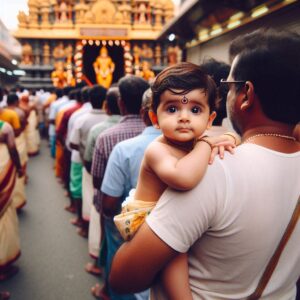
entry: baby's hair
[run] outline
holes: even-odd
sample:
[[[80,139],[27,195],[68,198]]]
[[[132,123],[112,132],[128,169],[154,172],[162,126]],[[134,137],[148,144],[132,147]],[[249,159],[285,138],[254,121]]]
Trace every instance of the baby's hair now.
[[[180,90],[180,95],[184,95],[195,89],[203,89],[206,94],[208,98],[208,104],[210,108],[210,112],[215,110],[217,92],[216,94],[216,86],[212,78],[205,73],[200,67],[192,63],[184,62],[168,67],[158,74],[151,88],[152,92],[152,109],[156,114],[160,101],[160,97],[162,93],[168,90],[176,94],[175,90]]]

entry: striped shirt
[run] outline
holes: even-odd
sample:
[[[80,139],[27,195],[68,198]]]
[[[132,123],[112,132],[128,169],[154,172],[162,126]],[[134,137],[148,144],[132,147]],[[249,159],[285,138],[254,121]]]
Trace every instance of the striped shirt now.
[[[92,167],[91,172],[92,176],[98,180],[95,193],[94,203],[98,211],[100,206],[101,198],[101,191],[100,193],[101,186],[109,156],[112,151],[114,146],[121,141],[134,137],[142,133],[146,126],[143,121],[139,115],[127,115],[122,117],[119,123],[103,132],[98,136],[95,147],[93,157]]]

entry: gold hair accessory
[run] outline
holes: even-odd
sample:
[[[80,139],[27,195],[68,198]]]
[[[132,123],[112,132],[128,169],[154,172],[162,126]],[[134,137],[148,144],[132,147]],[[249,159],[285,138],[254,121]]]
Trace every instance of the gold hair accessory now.
[[[189,100],[188,99],[185,95],[184,95],[181,101],[183,105],[184,104],[187,104]]]

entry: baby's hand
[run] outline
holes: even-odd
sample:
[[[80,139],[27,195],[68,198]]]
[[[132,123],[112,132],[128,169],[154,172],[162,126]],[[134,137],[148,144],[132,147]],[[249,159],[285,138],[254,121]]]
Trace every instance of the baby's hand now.
[[[216,155],[220,155],[219,156],[222,160],[224,157],[224,152],[227,151],[232,154],[234,154],[234,148],[236,147],[234,143],[231,141],[223,141],[225,142],[220,142],[216,144],[213,145],[213,147],[209,161],[209,164],[212,164]]]
[[[239,145],[241,141],[239,136],[236,134],[229,132],[219,136],[207,137],[209,136],[202,137],[202,139],[204,139],[211,145],[212,149],[211,155],[209,160],[209,164],[212,164],[216,155],[218,155],[222,160],[224,157],[224,151],[229,151],[232,155],[234,152],[234,148],[238,145]]]

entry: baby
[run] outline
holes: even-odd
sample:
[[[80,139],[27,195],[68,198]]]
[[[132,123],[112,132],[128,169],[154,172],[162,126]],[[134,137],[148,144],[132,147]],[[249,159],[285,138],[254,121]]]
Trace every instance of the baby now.
[[[208,164],[212,162],[214,157],[218,152],[222,159],[225,149],[232,153],[239,137],[230,132],[218,137],[212,137],[204,136],[204,132],[211,127],[216,115],[215,111],[216,87],[214,81],[197,66],[191,63],[182,63],[167,68],[160,73],[155,80],[152,87],[152,110],[148,113],[154,126],[162,131],[162,135],[152,142],[146,150],[141,166],[136,190],[125,204],[120,215],[115,216],[115,222],[117,227],[125,240],[129,240],[134,234],[154,207],[160,197],[167,187],[184,191],[194,188],[201,180],[206,171]],[[162,275],[165,291],[169,299],[192,299],[188,278],[187,254],[180,254],[167,265]]]

